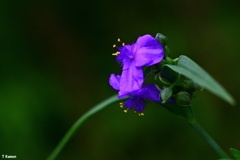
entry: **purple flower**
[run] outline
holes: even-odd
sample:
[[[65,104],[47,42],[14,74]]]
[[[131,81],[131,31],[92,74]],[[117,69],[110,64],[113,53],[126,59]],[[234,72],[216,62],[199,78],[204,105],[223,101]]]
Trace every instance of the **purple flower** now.
[[[115,52],[117,53],[113,54],[117,56],[117,60],[123,65],[122,73],[119,86],[119,90],[120,90],[122,94],[126,94],[136,90],[140,89],[143,83],[144,79],[142,67],[145,66],[150,66],[160,62],[163,58],[164,57],[163,48],[161,44],[154,38],[150,35],[146,35],[142,36],[137,39],[136,43],[125,45],[121,47],[118,47],[119,52]]]
[[[118,61],[122,62],[124,66],[126,64],[134,63],[136,67],[149,66],[150,66],[159,62],[163,59],[164,55],[163,52],[163,48],[162,46],[155,38],[148,34],[141,36],[137,39],[136,43],[129,45],[125,45],[119,48],[120,53],[117,56]],[[125,67],[128,68],[128,65]]]
[[[119,105],[124,106],[128,109],[124,110],[124,112],[127,112],[127,110],[131,110],[134,109],[135,111],[140,113],[140,115],[143,115],[144,107],[147,101],[147,100],[151,100],[156,102],[160,102],[159,96],[160,92],[159,91],[155,86],[154,84],[148,84],[142,88],[131,93],[129,98],[124,102]]]
[[[139,112],[139,115],[143,115],[144,107],[147,100],[151,100],[156,102],[160,102],[159,96],[160,92],[153,84],[149,84],[145,86],[144,87],[137,90],[135,90],[127,94],[123,95],[120,89],[119,93],[120,97],[129,96],[125,102],[121,103],[120,102],[120,107],[121,107],[125,106],[127,109],[123,111],[126,112],[133,109],[137,112]],[[120,81],[121,77],[118,75],[111,74],[109,82],[112,87],[116,90],[119,90],[120,88]]]

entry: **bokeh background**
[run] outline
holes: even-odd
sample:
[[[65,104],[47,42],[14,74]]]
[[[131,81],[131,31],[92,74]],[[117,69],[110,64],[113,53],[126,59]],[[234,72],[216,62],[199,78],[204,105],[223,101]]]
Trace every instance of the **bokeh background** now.
[[[126,43],[132,43],[141,35],[148,33],[154,36],[159,32],[168,37],[172,58],[184,54],[192,58],[218,80],[234,97],[239,103],[240,73],[240,47],[239,43],[240,31],[240,16],[239,3],[232,1],[215,0],[211,1],[206,0],[198,1],[187,0],[179,1],[160,1],[155,0],[121,1],[51,0],[19,1],[9,0],[0,2],[0,141],[0,154],[17,155],[18,159],[29,160],[46,158],[75,121],[95,104],[116,93],[108,84],[108,78],[111,73],[120,73],[121,69],[111,54],[116,51],[111,47],[119,37]],[[59,156],[59,160],[71,159],[96,160],[154,160],[158,159],[169,160],[211,160],[219,158],[216,154],[195,130],[188,125],[183,119],[173,115],[163,108],[154,104],[149,104],[146,109],[144,117],[140,117],[131,112],[126,115],[116,102],[91,118],[76,134],[66,146]],[[204,91],[196,94],[193,104],[196,116],[202,125],[229,154],[228,147],[234,147],[240,149],[240,110],[238,106],[233,107],[208,92]]]

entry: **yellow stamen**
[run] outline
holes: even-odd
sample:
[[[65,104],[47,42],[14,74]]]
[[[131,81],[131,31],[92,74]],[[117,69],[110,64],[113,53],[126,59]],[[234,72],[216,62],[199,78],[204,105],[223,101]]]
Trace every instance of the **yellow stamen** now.
[[[113,47],[114,49],[116,46],[116,44],[114,44]]]
[[[117,41],[120,42],[121,41],[119,37]]]
[[[144,116],[144,113],[139,113],[138,115],[140,116]]]
[[[128,110],[124,110],[124,111],[126,114]]]
[[[120,52],[116,51],[118,52],[111,54],[114,56],[116,56],[120,54]]]
[[[122,46],[126,45],[124,44],[126,43],[122,43]]]

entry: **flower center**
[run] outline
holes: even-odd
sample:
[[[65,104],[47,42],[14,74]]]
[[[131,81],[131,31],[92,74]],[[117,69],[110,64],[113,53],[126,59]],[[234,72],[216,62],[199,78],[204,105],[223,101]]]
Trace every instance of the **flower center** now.
[[[134,58],[131,54],[129,57],[130,59],[134,59]]]

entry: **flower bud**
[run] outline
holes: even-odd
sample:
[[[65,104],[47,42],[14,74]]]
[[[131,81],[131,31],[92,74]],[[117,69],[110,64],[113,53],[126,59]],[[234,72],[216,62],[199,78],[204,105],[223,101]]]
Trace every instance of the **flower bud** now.
[[[190,105],[191,101],[191,97],[189,93],[185,91],[181,91],[177,93],[176,97],[176,101],[178,105],[182,106],[186,106]]]
[[[205,88],[193,82],[193,85],[196,90],[203,91],[204,89]]]
[[[186,79],[185,81],[184,79],[183,86],[184,90],[193,91],[195,90],[194,84],[192,80]]]
[[[198,85],[191,80],[187,79],[185,81],[184,79],[183,86],[184,90],[186,90],[192,92],[198,90],[202,91],[204,88]]]
[[[167,44],[167,37],[160,33],[157,33],[157,34],[155,38],[165,47]]]
[[[172,95],[172,89],[170,88],[165,88],[161,91],[160,96],[161,99],[163,104],[164,103],[167,102]]]
[[[164,51],[165,55],[170,55],[170,50],[168,46],[166,44],[164,47]]]

